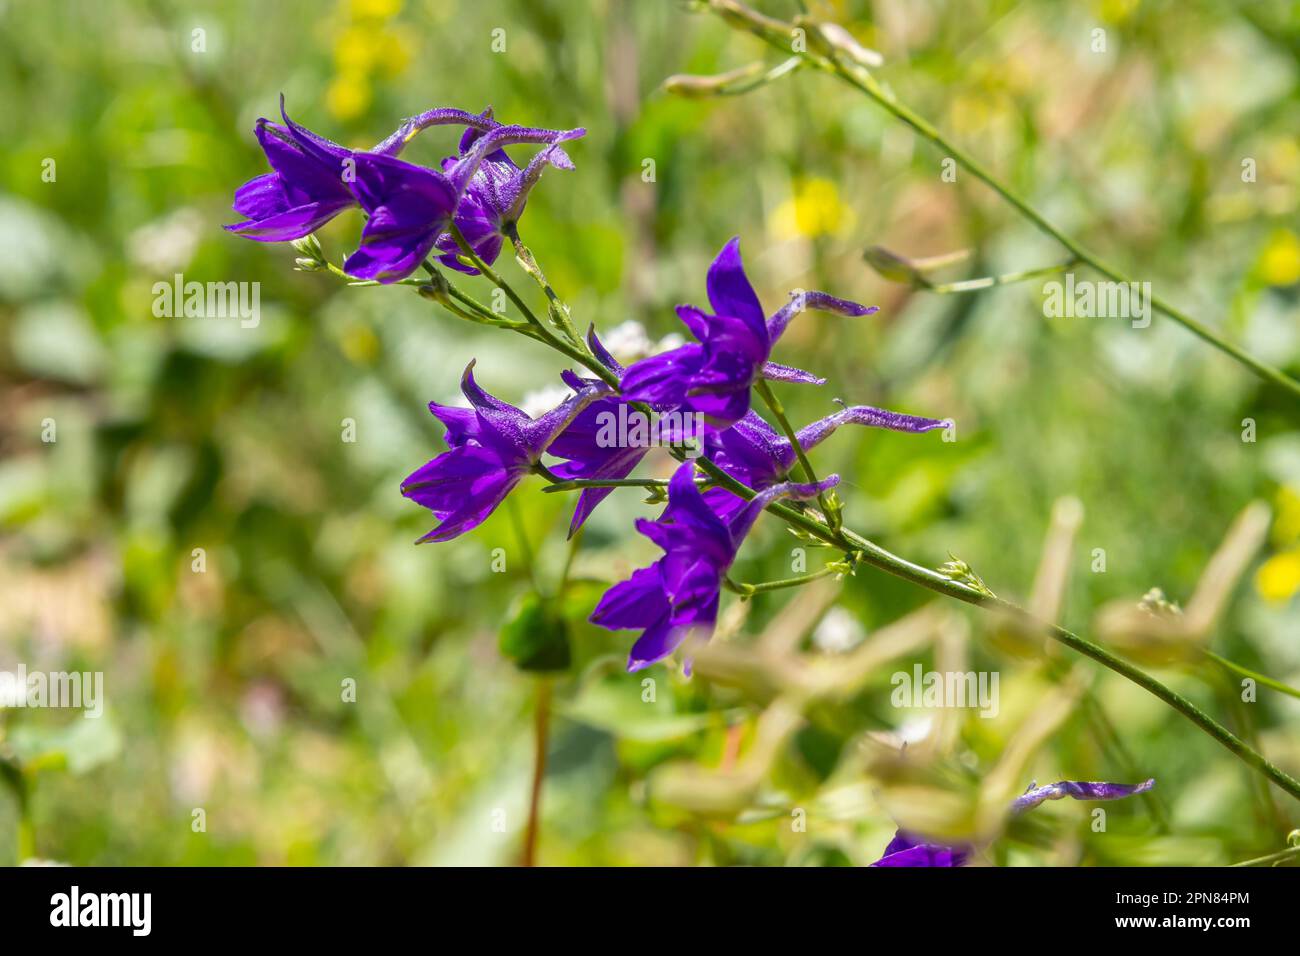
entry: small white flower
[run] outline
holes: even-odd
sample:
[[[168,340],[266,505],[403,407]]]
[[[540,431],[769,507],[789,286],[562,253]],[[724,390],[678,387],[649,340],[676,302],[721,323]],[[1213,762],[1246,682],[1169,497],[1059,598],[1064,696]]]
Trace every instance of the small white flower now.
[[[865,637],[865,631],[853,615],[842,607],[836,605],[822,619],[813,632],[812,644],[825,653],[844,653],[860,643]]]
[[[910,716],[904,720],[896,732],[898,737],[906,744],[918,744],[927,739],[934,728],[934,715],[930,714]]]
[[[601,336],[601,340],[610,354],[623,364],[630,364],[651,354],[651,344],[645,328],[636,320],[628,320],[616,326],[607,333]]]
[[[127,238],[128,254],[132,261],[152,272],[167,273],[181,269],[190,263],[208,224],[206,220],[195,208],[183,208],[165,217],[146,224],[133,231]]]
[[[554,409],[573,394],[571,390],[563,384],[555,383],[525,394],[520,407],[526,414],[535,419]]]
[[[686,343],[685,337],[678,333],[673,332],[666,335],[662,338],[653,347],[653,354],[658,354],[672,350],[680,347]]]

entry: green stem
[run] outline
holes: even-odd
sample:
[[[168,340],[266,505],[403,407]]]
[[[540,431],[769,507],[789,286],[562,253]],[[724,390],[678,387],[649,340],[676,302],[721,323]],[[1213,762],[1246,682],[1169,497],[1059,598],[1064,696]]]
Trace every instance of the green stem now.
[[[1253,680],[1258,683],[1293,697],[1300,698],[1300,690],[1264,675],[1250,670],[1224,658],[1208,650],[1204,650],[1205,656],[1229,671]]]
[[[504,292],[548,344],[582,364],[612,386],[617,387],[619,377],[596,360],[580,342],[576,345],[557,336],[553,330],[539,319],[509,284],[476,254],[455,223],[449,226],[451,235],[455,238],[464,257],[483,275]]]
[[[928,291],[939,294],[962,293],[1025,281],[1043,276],[1061,273],[1077,264],[1074,260],[1061,264],[994,276],[989,276],[940,284],[927,284],[923,287]]]
[[[1000,181],[975,158],[951,142],[926,120],[884,92],[870,75],[851,73],[837,60],[833,66],[838,75],[939,148],[992,189],[1041,231],[1056,240],[1078,260],[1115,282],[1130,283],[1135,281],[1100,258],[1055,226],[1018,194]],[[1259,377],[1278,385],[1300,398],[1300,383],[1279,370],[1257,359],[1193,317],[1157,296],[1151,295],[1151,306],[1185,327],[1208,343],[1249,368]]]
[[[553,482],[545,488],[544,492],[551,493],[585,489],[590,488],[613,488],[628,487],[651,488],[666,488],[669,483],[667,479],[640,478],[608,479],[565,479],[552,475],[548,477]]]
[[[1300,847],[1294,847],[1265,856],[1237,863],[1231,865],[1235,867],[1245,867],[1262,865],[1275,863],[1297,858],[1300,858]]]
[[[784,409],[766,380],[759,378],[755,384],[755,390],[767,405],[790,443],[808,483],[816,484],[818,480],[811,464],[798,439],[797,434],[786,416]],[[838,507],[832,507],[825,492],[818,492],[818,502],[832,529],[837,531],[842,523]]]
[[[519,295],[483,260],[478,256],[455,223],[449,226],[450,233],[459,245],[463,257],[486,278],[503,291],[530,323],[541,327],[541,322]]]
[[[728,589],[745,598],[760,593],[801,586],[829,575],[844,573],[848,570],[843,564],[836,563],[824,567],[814,572],[788,578],[754,584],[755,583],[736,582],[727,577],[724,582]]]
[[[568,307],[557,295],[542,271],[531,251],[522,241],[514,222],[505,224],[504,231],[514,247],[517,259],[526,273],[532,277],[542,290],[548,301],[550,315],[568,339],[581,349],[585,346],[572,323]]]
[[[1026,627],[1041,628],[1054,640],[1094,660],[1149,692],[1182,714],[1249,766],[1265,776],[1293,797],[1300,801],[1300,782],[1291,777],[1184,697],[1143,671],[1102,647],[1062,627],[1038,621],[1023,608],[900,557],[847,529],[833,532],[826,526],[779,503],[775,503],[767,509],[792,525],[825,542],[848,551],[860,551],[865,562],[905,580],[972,605],[1001,611],[1021,620]],[[720,484],[747,499],[752,498],[755,492],[728,476],[705,457],[697,461]]]
[[[1057,227],[1011,188],[1000,181],[979,160],[947,139],[935,126],[884,90],[870,74],[858,67],[849,68],[835,55],[828,56],[806,49],[802,54],[812,65],[836,75],[936,146],[995,192],[1038,229],[1058,242],[1078,260],[1115,282],[1130,283],[1132,279],[1094,254]],[[1260,378],[1273,383],[1300,397],[1300,382],[1252,356],[1185,312],[1154,295],[1150,299],[1151,306],[1250,369]],[[793,25],[758,13],[737,0],[710,0],[711,8],[726,20],[748,30],[779,49],[787,45]]]
[[[534,590],[538,592],[538,585],[535,567],[535,558],[517,502],[517,498],[511,497],[506,502],[512,525],[520,547],[523,552],[527,574]]]

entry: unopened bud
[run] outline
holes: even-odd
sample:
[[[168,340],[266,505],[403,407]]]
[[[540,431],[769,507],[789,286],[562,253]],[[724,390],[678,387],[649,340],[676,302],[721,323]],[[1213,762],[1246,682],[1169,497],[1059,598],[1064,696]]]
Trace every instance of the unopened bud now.
[[[860,66],[873,68],[882,66],[884,61],[881,54],[863,46],[841,25],[834,23],[819,23],[813,36],[823,42],[818,44],[826,52],[843,54]]]
[[[930,272],[966,259],[970,254],[967,249],[925,258],[911,258],[900,255],[880,246],[872,246],[864,251],[863,257],[869,266],[881,276],[891,281],[909,284],[918,288],[929,288],[931,283],[926,274]]]
[[[676,95],[692,98],[705,98],[724,94],[730,86],[757,76],[763,72],[762,64],[756,62],[722,74],[710,75],[677,74],[670,76],[663,81],[662,87],[664,91]]]
[[[323,260],[324,256],[323,249],[314,234],[308,234],[308,235],[292,241],[291,244],[295,250],[301,253],[306,257],[313,260]]]

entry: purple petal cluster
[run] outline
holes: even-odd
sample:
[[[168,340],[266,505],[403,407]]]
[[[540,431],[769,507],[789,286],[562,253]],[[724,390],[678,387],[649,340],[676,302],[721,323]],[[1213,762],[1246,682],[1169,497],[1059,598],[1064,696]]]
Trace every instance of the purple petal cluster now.
[[[291,241],[308,235],[346,209],[356,204],[356,198],[344,179],[352,152],[296,124],[287,116],[281,96],[282,127],[263,118],[258,120],[254,132],[273,171],[253,178],[237,189],[233,207],[246,221],[224,227],[229,231],[254,240],[272,242]]]
[[[761,511],[779,498],[809,499],[838,483],[838,476],[832,475],[817,484],[784,483],[767,488],[750,500],[728,521],[724,521],[708,505],[695,483],[694,466],[688,461],[677,469],[669,483],[669,507],[658,521],[638,520],[637,529],[665,552],[664,557],[607,591],[589,618],[595,624],[610,629],[639,629],[643,631],[632,648],[627,670],[636,671],[668,657],[689,635],[705,641],[715,627],[722,582],[744,539]]]
[[[360,279],[394,283],[414,272],[439,242],[444,263],[470,272],[456,260],[456,243],[449,230],[454,222],[478,255],[490,264],[499,256],[504,231],[521,216],[527,196],[546,165],[569,169],[573,164],[558,144],[585,135],[582,129],[563,131],[498,124],[487,110],[477,115],[454,109],[436,109],[409,120],[371,151],[351,151],[290,121],[281,100],[284,127],[261,118],[254,132],[274,172],[253,178],[237,190],[233,209],[246,219],[225,228],[236,234],[262,241],[291,241],[308,235],[346,209],[358,204],[368,217],[357,249],[345,262],[345,272]],[[458,156],[446,159],[438,171],[398,159],[397,154],[421,128],[449,124],[466,125]],[[543,147],[523,171],[514,165],[502,148],[516,144],[536,144]]]
[[[500,148],[485,156],[469,181],[454,217],[454,224],[479,258],[490,265],[498,258],[509,230],[522,215],[528,196],[547,166],[568,170],[575,167],[557,140],[538,152],[522,170]],[[480,117],[488,128],[468,127],[461,138],[458,157],[449,157],[443,161],[443,171],[451,174],[459,163],[465,161],[482,138],[497,127],[488,109]],[[454,236],[448,232],[438,236],[435,246],[444,253],[438,260],[445,266],[470,274],[478,274],[477,268],[460,261],[458,244]]]
[[[771,351],[795,314],[809,307],[851,316],[864,316],[878,311],[875,307],[866,307],[818,292],[799,294],[768,320],[744,269],[737,236],[727,243],[709,267],[706,286],[712,315],[690,305],[678,306],[677,313],[697,341],[640,361],[627,368],[621,380],[621,391],[627,399],[699,412],[716,428],[727,428],[742,419],[750,407],[750,389],[760,377],[781,381],[820,384],[825,381],[810,373],[768,362]]]
[[[668,506],[657,521],[640,520],[636,528],[664,551],[663,557],[610,588],[593,612],[590,621],[609,630],[640,630],[629,655],[628,669],[635,671],[667,658],[691,636],[706,640],[715,627],[722,583],[752,525],[765,507],[780,498],[811,499],[839,482],[834,474],[818,484],[794,484],[787,479],[798,459],[794,445],[749,408],[749,390],[759,376],[781,381],[820,382],[813,374],[767,362],[770,347],[797,313],[810,306],[856,316],[873,311],[820,293],[802,293],[767,320],[741,266],[737,242],[733,239],[711,265],[707,283],[712,315],[685,307],[681,310],[698,341],[623,368],[591,330],[586,340],[593,357],[621,382],[618,390],[570,371],[563,374],[573,397],[537,421],[479,390],[468,370],[463,387],[470,409],[429,406],[446,426],[450,450],[409,476],[402,493],[433,511],[441,523],[422,540],[447,540],[480,524],[545,454],[559,460],[547,468],[559,480],[616,481],[631,475],[655,442],[633,438],[631,430],[614,442],[608,439],[610,420],[689,413],[708,420],[701,448],[719,468],[755,493],[749,498],[715,485],[701,489],[689,459],[677,469],[668,485]],[[814,448],[842,426],[853,424],[921,434],[946,422],[864,406],[847,406],[795,433],[802,449]],[[570,535],[577,531],[613,488],[584,487],[570,524]],[[491,140],[504,126],[465,136],[467,158],[479,149],[488,158]],[[496,213],[521,197],[497,192],[488,213],[496,230],[504,220]],[[371,166],[390,168],[399,160],[371,160]],[[554,163],[556,153],[543,150],[537,161]],[[447,168],[453,176],[466,158]]]
[[[964,865],[974,848],[968,845],[948,845],[928,841],[923,837],[899,830],[887,846],[882,857],[870,865],[878,867],[956,867]],[[1063,781],[1041,787],[1032,787],[1011,803],[1010,812],[1014,815],[1033,808],[1048,800],[1057,800],[1069,797],[1079,800],[1115,800],[1147,792],[1155,786],[1154,778],[1134,785],[1101,782]]]
[[[473,361],[462,376],[462,391],[471,406],[466,408],[429,403],[430,412],[446,426],[445,438],[450,449],[415,471],[402,483],[402,494],[431,510],[441,523],[420,539],[420,543],[449,540],[481,524],[538,462],[548,445],[587,405],[609,389],[602,383],[586,385],[558,406],[535,421],[523,411],[500,400],[481,389],[472,377]]]
[[[608,443],[601,440],[602,433],[612,416],[615,421],[622,408],[624,416],[633,412],[624,398],[611,394],[589,404],[552,443],[548,453],[565,461],[550,469],[559,477],[566,479],[601,480],[616,480],[628,477],[652,447],[648,441],[640,442]],[[614,489],[610,487],[583,488],[570,524],[569,537],[573,536],[594,510]],[[603,346],[593,328],[588,333],[587,340],[594,356],[610,371],[620,375],[624,368]],[[574,388],[594,384],[591,380],[581,379],[571,373],[565,373],[565,382]]]
[[[573,397],[537,421],[479,390],[467,369],[463,388],[472,408],[429,407],[447,427],[448,451],[409,476],[402,493],[433,511],[441,523],[421,540],[446,541],[480,524],[545,454],[559,460],[547,469],[560,480],[613,481],[629,477],[651,448],[653,440],[608,440],[608,422],[622,417],[690,413],[709,421],[701,449],[726,473],[755,492],[751,499],[716,486],[701,490],[689,459],[677,469],[668,485],[668,506],[658,521],[638,520],[637,529],[664,551],[663,557],[609,589],[593,612],[590,621],[609,630],[640,630],[628,659],[632,672],[663,660],[692,636],[706,640],[715,627],[723,581],[752,525],[767,506],[780,498],[811,499],[839,482],[834,475],[814,485],[787,481],[798,458],[793,444],[749,408],[749,391],[758,377],[791,382],[822,382],[810,373],[768,362],[770,347],[797,313],[810,306],[855,316],[875,311],[820,293],[802,293],[767,320],[742,267],[736,240],[730,241],[710,267],[707,284],[713,315],[686,307],[679,309],[698,341],[622,368],[591,329],[586,340],[592,355],[621,383],[617,392],[598,380],[564,372]],[[524,195],[532,174],[513,167],[484,167],[484,162],[501,163],[487,145],[503,126],[468,132],[462,142],[463,157],[445,168],[453,176],[476,150],[483,152],[476,167],[484,199],[465,215],[483,215],[484,232],[462,225],[462,232],[477,239],[498,233]],[[801,448],[811,449],[849,423],[921,434],[946,422],[862,406],[847,406],[796,433]],[[612,491],[611,487],[584,487],[569,526],[571,536]],[[534,160],[538,165],[557,161],[553,143]],[[368,163],[382,172],[400,161],[379,158]],[[524,182],[517,192],[508,180],[517,174]]]

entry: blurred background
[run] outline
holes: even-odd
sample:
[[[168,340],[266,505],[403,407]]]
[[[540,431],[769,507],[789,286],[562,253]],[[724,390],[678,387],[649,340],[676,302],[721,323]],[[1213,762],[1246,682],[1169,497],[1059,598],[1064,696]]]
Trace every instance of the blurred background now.
[[[946,183],[938,153],[849,87],[804,70],[743,96],[685,100],[660,89],[671,73],[713,74],[779,56],[688,3],[557,0],[0,1],[0,669],[103,671],[107,705],[99,721],[61,710],[0,709],[0,857],[88,864],[512,864],[519,859],[533,769],[533,711],[544,681],[554,703],[537,860],[546,864],[861,864],[876,859],[909,805],[973,799],[1014,740],[1039,733],[1014,781],[1158,779],[1154,799],[1110,804],[1104,834],[1081,803],[1050,804],[996,843],[988,861],[1015,864],[1220,864],[1276,851],[1300,819],[1296,804],[1151,695],[1064,650],[1027,649],[995,621],[866,567],[842,583],[724,601],[720,644],[741,656],[684,679],[677,664],[624,674],[631,637],[584,623],[601,590],[658,554],[630,522],[656,513],[635,490],[610,497],[575,546],[564,542],[573,500],[528,481],[481,529],[445,545],[412,546],[434,519],[397,492],[401,479],[445,447],[425,402],[451,402],[471,357],[482,386],[516,405],[557,382],[562,363],[532,341],[459,321],[406,288],[348,288],[334,276],[293,271],[294,250],[228,235],[233,189],[266,167],[251,130],[284,97],[295,120],[352,148],[373,146],[407,116],[437,105],[494,110],[501,121],[589,130],[570,150],[577,171],[548,173],[531,199],[520,229],[580,326],[657,340],[682,331],[671,306],[703,301],[706,264],[733,234],[769,310],[801,287],[881,306],[869,320],[807,314],[794,322],[774,358],[825,374],[827,386],[779,388],[796,425],[833,412],[833,397],[957,421],[956,440],[846,428],[816,452],[820,472],[840,472],[847,525],[926,566],[962,558],[1001,596],[1029,599],[1048,537],[1075,561],[1061,582],[1060,622],[1095,637],[1098,610],[1158,588],[1185,605],[1235,517],[1254,500],[1269,510],[1205,642],[1219,654],[1293,685],[1300,682],[1300,424],[1294,403],[1174,324],[1043,317],[1042,280],[965,295],[937,295],[881,279],[862,259],[873,244],[910,257],[972,250],[943,276],[958,280],[1055,264],[1063,254],[963,171]],[[886,60],[875,75],[1079,240],[1267,361],[1300,374],[1300,4],[1122,0],[1086,2],[807,2],[812,15],[839,22]],[[1243,704],[1237,679],[1195,656],[1143,663],[1296,775],[1300,770],[1300,702],[1267,688]],[[999,672],[999,717],[893,707],[891,674],[913,668]],[[154,282],[260,282],[261,322],[154,316]],[[770,519],[759,523],[732,575],[753,582],[789,576],[794,539]],[[565,639],[568,667],[542,676],[515,665],[539,627]],[[782,684],[810,659],[842,679],[828,693],[791,699]],[[454,150],[457,133],[431,128],[403,156],[430,166]],[[354,211],[318,234],[333,262],[353,249],[361,220]],[[537,302],[526,276],[504,255],[498,269]],[[797,0],[764,0],[764,11],[790,19]],[[919,750],[913,767],[888,758],[906,740]],[[652,455],[642,473],[668,475],[672,460]],[[810,571],[831,556],[808,548]]]

